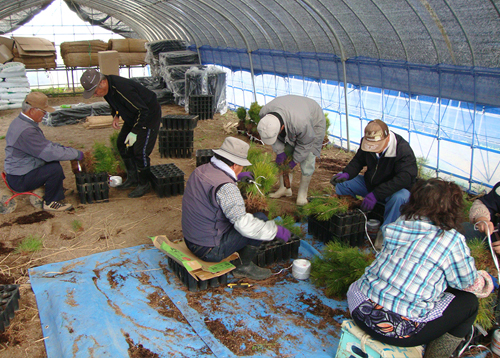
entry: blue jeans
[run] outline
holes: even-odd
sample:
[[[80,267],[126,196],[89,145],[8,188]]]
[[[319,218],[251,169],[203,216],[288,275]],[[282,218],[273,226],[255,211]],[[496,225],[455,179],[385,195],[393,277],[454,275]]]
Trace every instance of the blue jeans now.
[[[45,190],[44,201],[48,204],[54,201],[59,201],[64,199],[63,181],[65,177],[62,167],[58,161],[54,162],[50,162],[23,175],[11,175],[7,174],[7,182],[12,189],[18,192],[32,191],[42,186],[45,186]]]
[[[194,244],[186,240],[185,239],[186,245],[194,255],[207,262],[219,262],[225,258],[238,251],[248,245],[259,247],[262,241],[248,238],[241,235],[233,226],[230,230],[223,234],[219,245],[211,248]],[[259,212],[252,215],[257,218],[266,221],[268,220],[267,216],[263,213]]]
[[[384,220],[383,225],[385,225],[394,222],[400,215],[400,207],[408,201],[411,193],[406,189],[401,189],[392,195],[386,198],[384,202],[385,204]],[[358,196],[366,197],[369,193],[366,187],[365,180],[363,175],[359,175],[352,179],[336,185],[336,193],[339,195],[350,195],[354,197]]]

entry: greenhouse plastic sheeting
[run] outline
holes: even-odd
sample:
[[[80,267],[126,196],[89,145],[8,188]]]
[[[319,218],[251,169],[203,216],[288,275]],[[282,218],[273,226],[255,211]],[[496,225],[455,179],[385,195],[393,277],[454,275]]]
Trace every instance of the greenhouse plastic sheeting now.
[[[500,107],[500,74],[498,70],[489,68],[456,66],[443,64],[437,65],[414,64],[402,61],[392,60],[382,60],[365,57],[355,57],[346,61],[346,72],[347,82],[357,86],[369,86],[416,94],[452,99]],[[344,82],[342,63],[339,57],[333,54],[305,52],[292,53],[284,51],[259,49],[252,52],[253,71],[255,75],[267,73],[285,77],[290,76],[298,76],[320,80]],[[227,67],[234,71],[244,70],[249,72],[251,68],[247,49],[221,48],[215,48],[205,45],[198,48],[201,58],[201,63],[205,65],[214,64]],[[190,49],[197,48],[190,45]]]
[[[260,342],[251,347],[251,357],[303,356],[334,357],[339,342],[340,324],[345,314],[335,315],[346,311],[347,305],[345,301],[335,301],[324,297],[322,290],[315,288],[309,280],[299,281],[291,278],[291,270],[284,270],[273,286],[261,287],[257,284],[250,288],[232,289],[225,287],[198,292],[189,292],[167,267],[167,259],[164,254],[151,245],[143,245],[129,248],[104,252],[64,262],[50,264],[34,268],[29,271],[32,288],[35,293],[48,357],[128,357],[129,346],[140,346],[162,357],[237,357],[234,353],[213,335],[206,325],[208,321],[222,323],[229,331],[240,332],[248,341],[250,332],[263,338],[265,343]],[[334,318],[333,322],[315,314],[313,308],[303,300],[310,299],[325,308],[326,316]],[[303,240],[298,255],[302,258],[310,258],[318,251]],[[170,299],[172,305],[155,306],[151,303],[155,296],[164,302]],[[172,315],[174,303],[185,319]]]

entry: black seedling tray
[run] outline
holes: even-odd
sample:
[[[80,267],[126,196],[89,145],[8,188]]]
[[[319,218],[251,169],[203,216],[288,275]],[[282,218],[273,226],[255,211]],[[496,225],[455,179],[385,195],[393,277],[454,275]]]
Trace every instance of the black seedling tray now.
[[[185,267],[181,265],[170,257],[168,257],[168,264],[174,273],[188,290],[192,292],[202,291],[211,288],[216,288],[220,286],[227,286],[227,273],[223,275],[207,280],[197,280],[187,271]]]
[[[215,111],[214,104],[214,95],[190,95],[189,98],[189,112],[190,114],[199,116],[200,120],[212,119]]]
[[[321,221],[312,216],[308,216],[308,233],[319,240],[326,243],[332,240],[342,242],[351,246],[361,246],[365,240],[365,218],[361,212],[355,210],[343,214],[335,215],[328,221]]]
[[[184,172],[178,168],[175,164],[171,163],[169,164],[164,164],[153,166],[151,165],[152,185],[158,197],[169,197],[178,195],[182,195],[184,192]]]
[[[193,148],[194,130],[171,130],[159,129],[159,149],[161,157],[172,158],[191,158],[194,150]]]
[[[259,250],[256,256],[253,261],[257,266],[261,267],[265,267],[272,264],[298,258],[298,253],[300,245],[300,238],[294,235],[293,235],[287,243],[283,243],[279,240],[275,239],[271,241],[265,241],[259,246]]]
[[[0,333],[4,332],[6,327],[10,326],[10,322],[14,317],[16,312],[19,308],[19,302],[20,296],[19,289],[19,285],[7,284],[9,285],[0,285]]]
[[[188,114],[190,115],[167,115],[161,118],[161,124],[163,129],[172,130],[191,130],[197,127],[198,115],[194,115]]]
[[[317,239],[323,242],[328,242],[332,239],[332,235],[330,231],[330,225],[329,221],[321,221],[317,219],[313,216],[308,216],[308,233]]]
[[[75,178],[77,189],[81,204],[87,204],[103,202],[109,202],[109,190],[108,177],[107,173],[103,172],[101,173],[76,173]]]
[[[197,167],[204,164],[209,163],[214,154],[212,149],[198,149],[196,152],[196,167]]]

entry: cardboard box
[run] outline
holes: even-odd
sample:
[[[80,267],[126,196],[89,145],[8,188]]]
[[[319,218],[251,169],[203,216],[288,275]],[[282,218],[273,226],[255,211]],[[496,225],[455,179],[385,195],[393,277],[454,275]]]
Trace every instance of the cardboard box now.
[[[344,320],[342,323],[342,333],[335,358],[367,357],[368,358],[421,358],[423,355],[423,346],[411,347],[397,347],[382,343],[373,339],[366,333],[357,326],[353,320]]]
[[[119,57],[118,52],[114,50],[108,51],[102,51],[98,52],[98,60],[100,72],[105,75],[119,75]]]
[[[2,44],[4,45],[12,52],[14,45],[14,40],[9,38],[3,37],[0,36],[0,44]]]
[[[151,238],[155,247],[156,247],[178,263],[184,266],[191,276],[198,280],[206,280],[221,276],[233,270],[235,267],[230,261],[237,259],[240,255],[234,253],[220,262],[205,262],[195,256],[186,246],[184,240],[175,243],[171,241],[164,235],[161,235]]]
[[[21,57],[26,56],[54,56],[56,50],[54,44],[48,40],[43,38],[33,37],[13,37],[18,52]]]
[[[0,44],[0,63],[4,63],[11,60],[14,57],[12,53],[8,47],[3,44]]]

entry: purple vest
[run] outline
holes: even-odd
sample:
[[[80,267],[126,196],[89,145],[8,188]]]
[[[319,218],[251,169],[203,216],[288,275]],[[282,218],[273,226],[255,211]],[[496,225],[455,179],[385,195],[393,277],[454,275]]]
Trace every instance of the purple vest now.
[[[216,200],[216,193],[218,188],[222,185],[228,183],[235,183],[235,180],[222,170],[217,168],[211,162],[198,167],[190,176],[186,184],[182,202],[182,229],[184,237],[190,242],[201,246],[210,247],[218,246],[220,242],[222,235],[229,230],[233,226],[225,216]]]

